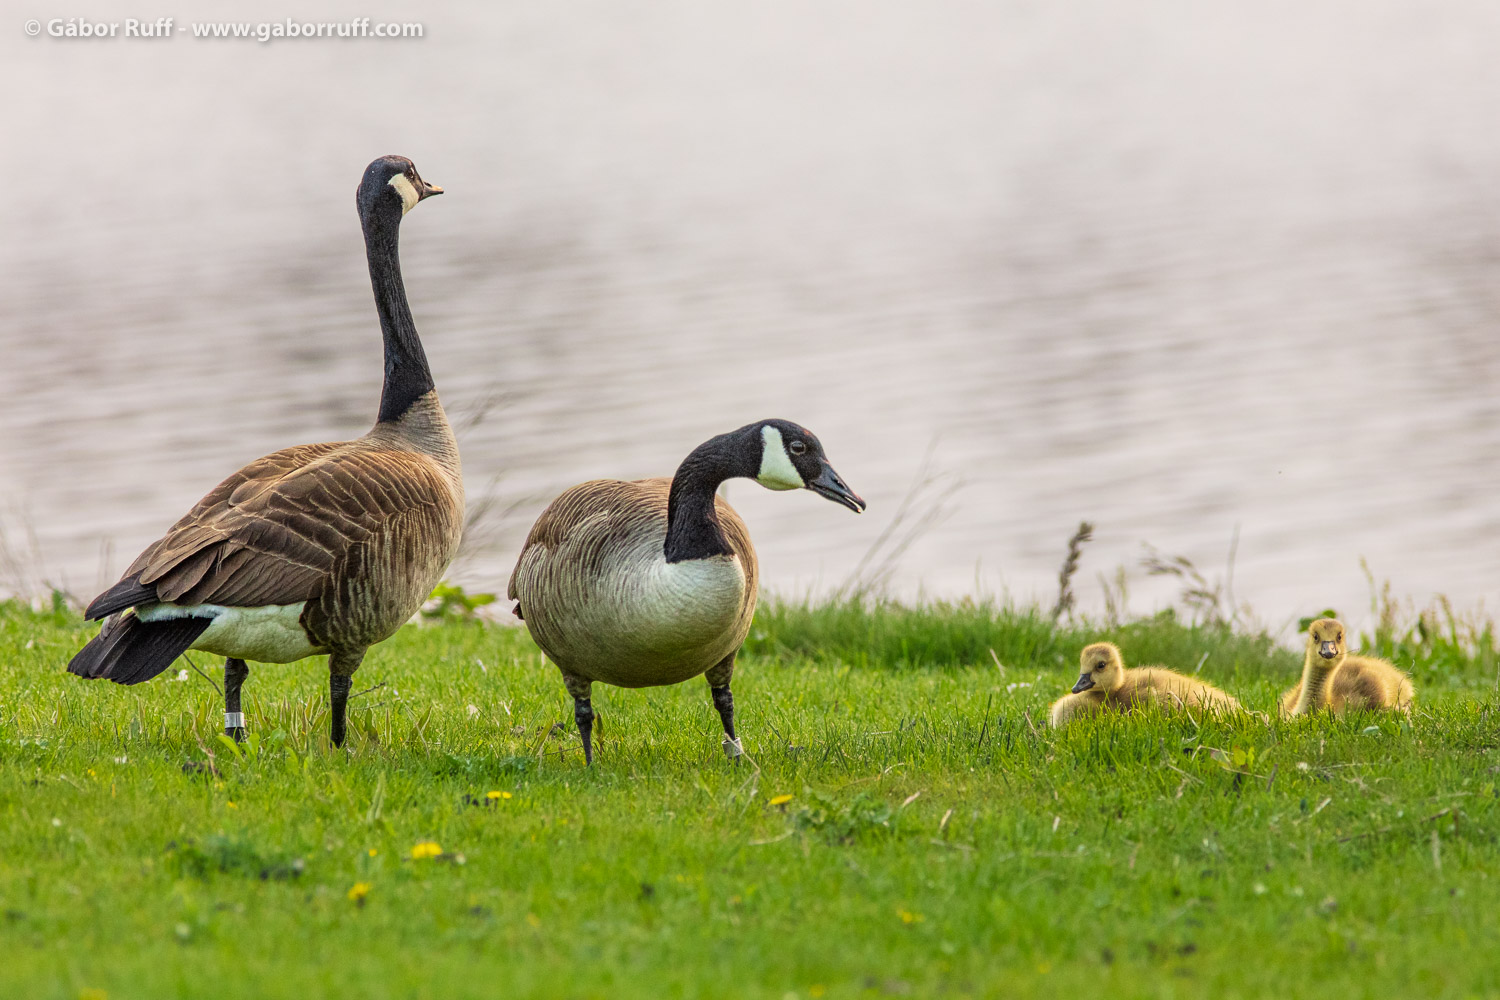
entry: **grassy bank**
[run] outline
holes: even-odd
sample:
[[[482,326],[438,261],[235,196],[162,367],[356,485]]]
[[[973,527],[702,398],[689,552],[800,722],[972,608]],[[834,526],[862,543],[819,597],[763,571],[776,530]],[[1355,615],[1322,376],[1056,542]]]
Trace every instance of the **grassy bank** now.
[[[1054,734],[1037,726],[1047,703],[1071,683],[1082,644],[1107,633],[1132,657],[1198,671],[1262,710],[1296,674],[1298,658],[1268,640],[1159,616],[1104,632],[1023,610],[967,603],[927,607],[774,605],[761,613],[734,686],[750,762],[728,764],[702,682],[636,693],[596,687],[600,758],[585,771],[562,685],[522,632],[463,623],[408,629],[371,653],[356,680],[348,753],[328,749],[322,662],[252,669],[245,706],[257,740],[238,752],[217,740],[223,706],[210,682],[192,671],[128,689],[70,678],[62,666],[89,632],[72,613],[0,605],[0,996],[282,996],[803,997],[1110,994],[1121,996],[1470,996],[1500,993],[1499,743],[1494,640],[1483,624],[1390,616],[1367,641],[1415,673],[1421,710],[1413,720],[1189,721],[1156,717],[1112,719]]]

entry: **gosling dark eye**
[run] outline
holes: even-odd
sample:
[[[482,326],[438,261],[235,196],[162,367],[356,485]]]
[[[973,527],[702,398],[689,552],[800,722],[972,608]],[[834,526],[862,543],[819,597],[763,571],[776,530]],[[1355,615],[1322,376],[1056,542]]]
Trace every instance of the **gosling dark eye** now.
[[[789,443],[788,448],[789,452],[793,455],[803,455],[806,451],[806,444],[800,440],[794,440]]]

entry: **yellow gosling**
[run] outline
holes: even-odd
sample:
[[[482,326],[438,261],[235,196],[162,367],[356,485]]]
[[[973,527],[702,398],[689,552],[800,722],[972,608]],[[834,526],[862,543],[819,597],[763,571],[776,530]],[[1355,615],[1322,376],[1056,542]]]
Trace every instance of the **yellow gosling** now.
[[[1126,669],[1119,649],[1111,643],[1095,643],[1086,647],[1081,654],[1079,679],[1070,693],[1053,704],[1050,711],[1050,725],[1058,728],[1074,718],[1106,711],[1127,711],[1137,706],[1158,705],[1167,709],[1193,709],[1220,712],[1241,711],[1242,707],[1235,698],[1209,684],[1159,666]]]
[[[1352,710],[1397,710],[1409,714],[1414,698],[1414,688],[1407,674],[1382,659],[1347,655],[1347,628],[1338,620],[1325,618],[1313,622],[1309,627],[1302,679],[1281,698],[1281,709],[1284,715],[1306,715],[1322,709],[1330,709],[1339,715]]]

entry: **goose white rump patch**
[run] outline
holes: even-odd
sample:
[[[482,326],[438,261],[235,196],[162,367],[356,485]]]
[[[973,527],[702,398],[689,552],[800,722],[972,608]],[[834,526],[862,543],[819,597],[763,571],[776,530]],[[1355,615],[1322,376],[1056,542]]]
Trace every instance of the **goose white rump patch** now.
[[[207,604],[183,606],[168,602],[137,610],[136,614],[144,622],[190,617],[208,617],[214,620],[190,648],[230,657],[266,663],[286,663],[327,651],[312,646],[299,620],[306,602],[258,607],[229,607]]]
[[[783,491],[803,488],[805,484],[787,454],[782,436],[778,428],[768,424],[762,427],[763,451],[757,482],[769,489]]]

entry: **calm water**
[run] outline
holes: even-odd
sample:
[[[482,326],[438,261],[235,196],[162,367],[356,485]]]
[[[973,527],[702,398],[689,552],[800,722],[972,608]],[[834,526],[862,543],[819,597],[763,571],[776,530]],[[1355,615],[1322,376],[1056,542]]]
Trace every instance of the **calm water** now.
[[[729,490],[755,532],[767,585],[783,592],[834,587],[848,576],[924,467],[963,480],[950,514],[907,550],[893,581],[900,592],[1050,594],[1066,537],[1083,517],[1100,526],[1084,561],[1083,603],[1100,606],[1097,573],[1130,566],[1137,610],[1170,593],[1137,568],[1143,541],[1219,572],[1238,525],[1235,591],[1273,625],[1331,604],[1357,619],[1366,602],[1361,556],[1400,593],[1494,603],[1500,567],[1500,101],[1500,6],[1489,2],[1248,3],[1214,13],[1195,3],[653,3],[628,10],[602,2],[526,3],[426,15],[427,38],[410,42],[54,41],[0,29],[5,102],[7,219],[0,233],[0,510],[33,570],[88,596],[210,486],[244,461],[286,444],[361,434],[377,409],[380,347],[351,196],[363,165],[377,153],[404,152],[449,193],[412,213],[403,232],[407,284],[442,394],[459,424],[471,502],[494,501],[454,575],[468,585],[501,590],[524,531],[548,495],[582,478],[663,474],[706,436],[767,415],[811,426],[872,510],[862,518],[808,494],[774,495],[742,482]],[[305,16],[331,21],[371,11],[330,1]]]

